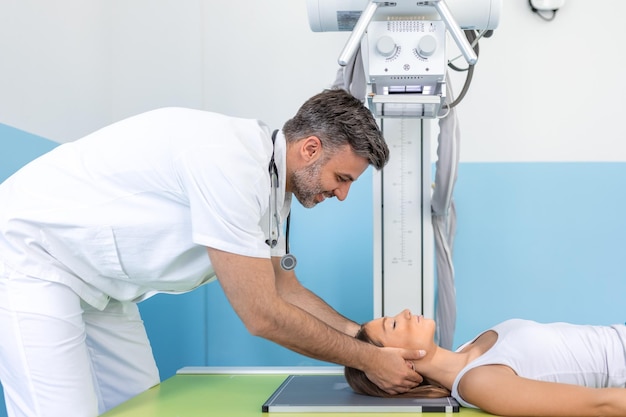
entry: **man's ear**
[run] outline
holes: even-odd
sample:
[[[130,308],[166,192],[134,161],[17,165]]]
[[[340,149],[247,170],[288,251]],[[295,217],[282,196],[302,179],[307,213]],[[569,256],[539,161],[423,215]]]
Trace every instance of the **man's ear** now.
[[[318,137],[314,136],[310,136],[304,139],[303,138],[300,148],[302,156],[307,163],[313,162],[321,155],[322,149],[322,145],[321,141]]]

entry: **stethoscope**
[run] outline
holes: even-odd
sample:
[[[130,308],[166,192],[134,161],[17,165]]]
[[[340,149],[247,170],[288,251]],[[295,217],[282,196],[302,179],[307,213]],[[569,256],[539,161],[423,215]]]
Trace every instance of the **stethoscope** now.
[[[277,191],[279,186],[277,166],[276,167],[274,156],[275,140],[278,130],[275,130],[272,135],[273,150],[271,159],[269,165],[269,172],[271,184],[271,189],[269,201],[270,210],[268,230],[269,234],[266,244],[272,248],[277,245],[280,234],[280,226],[278,210]],[[295,256],[289,252],[289,240],[290,220],[291,212],[287,215],[285,232],[286,254],[281,257],[280,265],[283,270],[290,271],[295,268],[297,261]]]

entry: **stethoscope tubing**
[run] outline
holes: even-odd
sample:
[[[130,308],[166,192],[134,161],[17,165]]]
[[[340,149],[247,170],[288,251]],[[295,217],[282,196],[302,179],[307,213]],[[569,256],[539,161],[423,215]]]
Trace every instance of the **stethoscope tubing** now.
[[[278,212],[277,195],[279,185],[277,168],[274,157],[275,145],[275,140],[278,130],[274,130],[272,134],[272,140],[273,150],[271,159],[269,165],[269,171],[271,187],[269,206],[270,212],[268,230],[269,235],[266,242],[272,249],[277,245],[280,232],[280,225]],[[290,224],[291,212],[287,215],[285,231],[285,245],[286,253],[281,258],[280,265],[283,270],[290,271],[294,269],[297,263],[296,257],[290,253],[289,242]],[[274,231],[276,231],[273,237]]]

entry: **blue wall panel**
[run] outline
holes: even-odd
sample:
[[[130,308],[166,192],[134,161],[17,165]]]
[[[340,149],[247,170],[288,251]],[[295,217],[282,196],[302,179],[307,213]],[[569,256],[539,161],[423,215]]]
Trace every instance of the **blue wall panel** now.
[[[175,374],[177,370],[185,366],[201,366],[206,364],[206,307],[207,286],[191,292],[177,295],[165,294],[159,294],[140,303],[139,307],[159,370],[162,381]]]
[[[31,160],[56,147],[59,144],[46,139],[11,127],[6,125],[0,124],[0,182],[5,179]]]
[[[584,324],[610,324],[626,321],[626,255],[626,216],[623,211],[626,206],[626,163],[493,163],[489,164],[461,164],[455,196],[458,216],[458,230],[454,252],[456,272],[458,315],[455,343],[460,344],[493,324],[512,317],[518,317],[544,321],[566,321]]]

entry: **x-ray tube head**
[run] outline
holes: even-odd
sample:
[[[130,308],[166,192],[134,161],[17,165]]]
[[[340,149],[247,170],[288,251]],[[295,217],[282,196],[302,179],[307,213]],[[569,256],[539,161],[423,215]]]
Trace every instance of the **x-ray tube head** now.
[[[472,66],[477,62],[478,56],[463,30],[494,30],[498,25],[502,0],[397,0],[390,2],[379,0],[307,0],[309,23],[312,31],[352,31],[338,58],[338,64],[353,71],[363,70],[367,86],[365,94],[370,109],[375,117],[418,118],[438,118],[447,112],[441,112],[446,99],[446,71],[449,57],[446,49],[447,35],[449,34],[468,64]]]
[[[352,31],[362,12],[370,0],[307,0],[307,7],[309,24],[312,31],[317,32]],[[492,30],[496,29],[499,23],[502,4],[502,0],[445,0],[461,29]],[[391,16],[420,16],[425,20],[440,20],[434,8],[430,6],[416,5],[415,1],[406,2],[399,0],[393,2],[394,6],[379,6],[374,20],[385,20]]]

